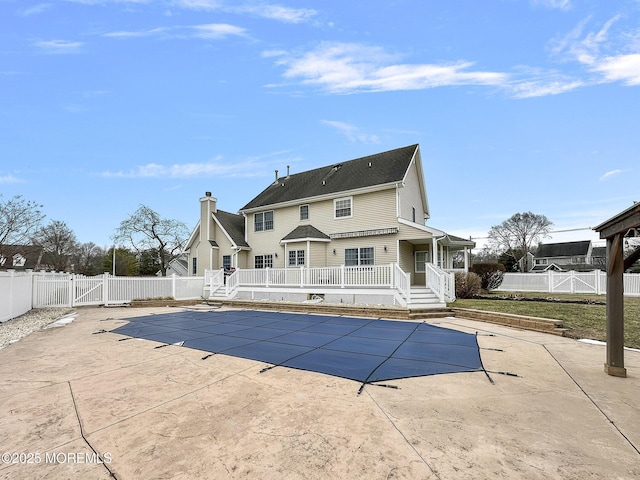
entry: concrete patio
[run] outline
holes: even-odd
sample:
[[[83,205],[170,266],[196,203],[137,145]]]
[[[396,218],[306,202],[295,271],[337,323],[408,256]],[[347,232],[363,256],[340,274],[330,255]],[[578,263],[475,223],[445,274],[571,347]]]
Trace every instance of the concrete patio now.
[[[481,371],[388,381],[398,389],[369,385],[358,395],[359,383],[330,376],[280,367],[261,373],[264,363],[217,354],[203,360],[204,352],[176,346],[159,347],[158,343],[99,332],[125,324],[127,317],[177,310],[162,307],[146,309],[116,308],[81,308],[73,322],[57,328],[42,329],[0,351],[0,477],[12,479],[104,478],[133,479],[317,479],[338,478],[397,479],[524,478],[529,479],[640,478],[640,352],[626,351],[627,379],[604,374],[605,348],[557,336],[452,317],[427,320],[433,324],[477,334],[484,366],[490,372],[510,372],[518,376],[489,373],[494,383]]]

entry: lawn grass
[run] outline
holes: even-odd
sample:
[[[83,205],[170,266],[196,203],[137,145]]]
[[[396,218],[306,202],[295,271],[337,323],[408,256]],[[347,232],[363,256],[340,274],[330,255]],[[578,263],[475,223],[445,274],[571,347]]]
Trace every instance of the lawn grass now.
[[[448,306],[499,312],[562,320],[567,331],[566,335],[572,338],[587,338],[606,342],[606,306],[598,303],[606,302],[606,296],[586,295],[570,295],[554,294],[552,298],[546,294],[526,292],[518,293],[493,292],[476,299],[458,299]],[[640,297],[625,297],[624,302],[625,328],[625,347],[640,348]],[[567,300],[571,300],[586,303],[560,303]],[[515,300],[519,298],[542,299],[541,301],[529,300]],[[513,299],[498,299],[508,297]],[[553,299],[558,301],[543,301]]]

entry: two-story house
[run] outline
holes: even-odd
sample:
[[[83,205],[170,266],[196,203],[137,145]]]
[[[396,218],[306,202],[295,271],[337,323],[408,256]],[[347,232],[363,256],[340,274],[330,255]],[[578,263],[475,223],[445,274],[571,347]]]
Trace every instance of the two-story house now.
[[[446,269],[453,268],[454,255],[461,253],[466,268],[468,260],[468,252],[475,246],[474,242],[450,235],[425,223],[430,217],[419,145],[405,147],[298,173],[276,174],[274,181],[235,214],[217,209],[217,200],[209,193],[200,200],[200,220],[189,239],[187,247],[191,275],[202,275],[205,270],[227,269],[294,269],[320,267],[351,267],[395,264],[408,274],[412,284],[425,285],[427,264]]]
[[[534,256],[532,272],[541,272],[550,270],[561,271],[567,271],[571,270],[580,271],[588,271],[598,269],[604,269],[606,253],[603,247],[593,247],[592,243],[589,239],[585,241],[579,241],[543,244],[539,245]]]

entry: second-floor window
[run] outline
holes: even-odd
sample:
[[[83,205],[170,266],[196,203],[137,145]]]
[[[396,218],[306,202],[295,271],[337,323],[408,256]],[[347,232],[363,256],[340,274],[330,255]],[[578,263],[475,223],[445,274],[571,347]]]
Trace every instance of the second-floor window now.
[[[344,198],[334,199],[334,217],[339,218],[352,217],[352,197],[348,197]]]
[[[309,218],[309,205],[301,205],[300,208],[300,220],[308,220]]]
[[[265,211],[267,212],[255,213],[254,216],[254,231],[256,232],[274,230],[274,211]]]

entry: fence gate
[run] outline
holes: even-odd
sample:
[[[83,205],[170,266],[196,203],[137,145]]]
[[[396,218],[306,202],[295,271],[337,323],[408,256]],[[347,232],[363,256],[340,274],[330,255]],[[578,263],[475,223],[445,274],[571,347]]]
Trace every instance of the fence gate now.
[[[77,275],[72,277],[71,281],[72,299],[72,306],[76,306],[97,305],[105,303],[105,276],[87,277],[82,277]]]
[[[68,307],[92,305],[99,305],[105,303],[105,276],[86,277],[79,275],[63,274],[65,275],[38,275],[35,277],[33,293],[33,305],[36,308],[49,307]]]

